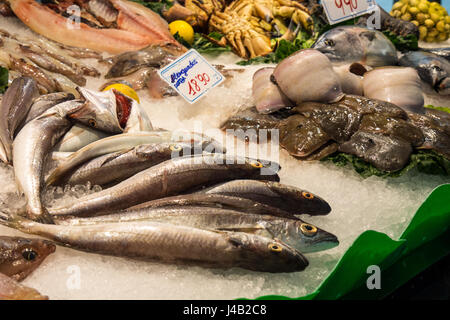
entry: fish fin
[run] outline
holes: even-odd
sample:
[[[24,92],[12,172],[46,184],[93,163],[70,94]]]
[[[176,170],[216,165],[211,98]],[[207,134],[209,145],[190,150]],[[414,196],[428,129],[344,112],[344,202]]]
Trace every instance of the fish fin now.
[[[375,33],[372,31],[364,31],[366,32],[361,32],[360,36],[364,37],[370,41],[374,41],[373,40],[375,37]]]

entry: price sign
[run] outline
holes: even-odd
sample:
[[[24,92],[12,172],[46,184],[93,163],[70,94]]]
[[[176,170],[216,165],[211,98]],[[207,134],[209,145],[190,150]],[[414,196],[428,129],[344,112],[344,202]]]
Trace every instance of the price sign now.
[[[191,49],[176,60],[158,71],[159,76],[175,89],[184,99],[190,103],[195,103],[198,99],[206,94],[208,90],[220,84],[225,78],[212,66],[195,50]]]
[[[322,0],[321,3],[323,7],[327,17],[330,24],[334,24],[360,16],[369,13],[376,11],[376,2],[373,0]]]

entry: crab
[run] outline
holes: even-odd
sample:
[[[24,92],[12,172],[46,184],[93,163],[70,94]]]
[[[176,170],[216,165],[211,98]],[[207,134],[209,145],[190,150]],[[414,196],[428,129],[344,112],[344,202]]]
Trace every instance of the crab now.
[[[307,7],[296,0],[244,0],[232,1],[227,5],[226,0],[186,0],[186,7],[195,12],[193,20],[187,19],[187,21],[195,21],[194,26],[202,26],[209,20],[209,31],[217,31],[223,34],[226,41],[238,55],[244,58],[253,58],[258,56],[265,55],[273,51],[270,39],[274,35],[280,39],[293,40],[300,28],[312,33],[313,31],[313,20]],[[284,21],[290,21],[287,27]]]

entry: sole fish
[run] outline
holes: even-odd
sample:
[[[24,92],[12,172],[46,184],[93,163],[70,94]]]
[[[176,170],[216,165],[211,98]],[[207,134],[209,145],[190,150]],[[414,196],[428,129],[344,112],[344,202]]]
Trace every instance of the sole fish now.
[[[56,247],[51,241],[36,239],[30,239],[19,237],[14,237],[0,236],[0,273],[9,276],[15,280],[20,281],[24,279],[40,265],[45,260],[47,256],[55,252]]]

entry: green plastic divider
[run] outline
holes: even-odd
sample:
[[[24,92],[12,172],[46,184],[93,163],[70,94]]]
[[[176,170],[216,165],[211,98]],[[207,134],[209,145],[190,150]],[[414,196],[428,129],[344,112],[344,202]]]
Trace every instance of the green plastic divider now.
[[[435,188],[420,207],[403,233],[398,240],[394,240],[385,234],[371,230],[363,232],[354,242],[346,252],[329,275],[312,294],[303,297],[293,298],[282,296],[269,295],[257,298],[259,300],[311,300],[320,299],[324,300],[345,299],[379,299],[386,296],[434,263],[450,253],[450,184],[445,184]],[[379,266],[381,289],[368,289],[367,282],[374,272],[367,270],[371,266]]]

